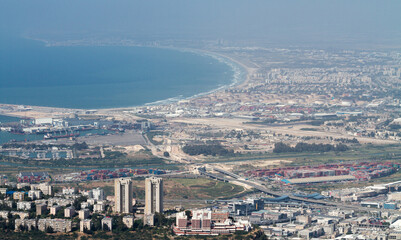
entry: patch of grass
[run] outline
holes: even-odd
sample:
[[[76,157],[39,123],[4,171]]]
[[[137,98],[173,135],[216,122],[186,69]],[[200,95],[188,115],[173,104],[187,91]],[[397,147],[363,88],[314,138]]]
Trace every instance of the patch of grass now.
[[[8,176],[9,181],[17,181],[16,176],[19,172],[36,172],[43,171],[47,172],[51,175],[63,173],[67,173],[71,172],[76,171],[76,170],[64,168],[60,168],[42,167],[31,166],[7,165],[0,165],[0,174],[4,174]]]
[[[162,131],[148,131],[150,132],[146,132],[146,135],[150,142],[155,145],[160,145],[164,142],[160,141],[158,141],[154,140],[154,137],[158,135],[162,136],[167,135],[169,134]]]
[[[245,190],[243,187],[229,183],[222,182],[209,179],[201,178],[195,179],[172,179],[178,186],[181,185],[182,187],[180,188],[185,195],[190,199],[209,199],[224,198],[231,197],[240,193]]]
[[[317,152],[303,153],[277,153],[255,154],[245,154],[233,157],[228,157],[210,158],[204,161],[208,163],[239,162],[258,160],[280,160],[280,159],[293,161],[289,165],[295,166],[300,165],[311,165],[345,161],[378,161],[389,160],[397,162],[401,162],[401,145],[392,144],[390,145],[378,145],[366,144],[349,150],[344,152],[329,152],[321,153]]]
[[[204,185],[212,182],[208,179],[204,178],[198,178],[194,179],[190,178],[178,178],[176,179],[172,179],[172,181],[179,183],[185,186],[185,187],[189,187],[199,185]]]
[[[318,129],[316,128],[302,128],[299,130],[306,131],[318,131]]]
[[[69,169],[99,168],[108,168],[141,167],[149,167],[163,165],[169,166],[166,160],[159,158],[155,156],[149,151],[143,151],[138,153],[134,156],[129,156],[125,153],[117,151],[105,151],[106,157],[102,159],[103,158],[77,159],[70,159],[48,160],[40,160],[22,159],[14,157],[8,157],[0,155],[0,161],[10,163],[11,165],[18,166],[31,167],[41,169],[47,168],[62,169],[62,168]]]

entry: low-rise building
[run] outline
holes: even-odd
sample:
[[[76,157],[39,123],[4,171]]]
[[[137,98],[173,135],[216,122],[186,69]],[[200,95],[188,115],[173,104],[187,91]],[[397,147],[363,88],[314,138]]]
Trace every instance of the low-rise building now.
[[[104,190],[100,188],[97,188],[92,190],[93,198],[96,200],[100,201],[105,200],[105,197]]]
[[[225,220],[229,218],[229,212],[227,211],[215,211],[211,213],[211,218],[213,219],[210,219],[214,222],[220,223],[221,222],[225,222]]]
[[[35,184],[31,184],[31,190],[38,190],[43,191],[41,192],[45,195],[51,195],[49,196],[53,195],[53,188],[50,184],[46,182],[46,183]]]
[[[38,190],[31,190],[29,191],[28,192],[28,197],[32,199],[32,200],[41,199],[42,197],[42,191]]]
[[[96,200],[92,198],[93,199],[88,199],[87,202],[88,203],[91,205],[95,205],[96,204]]]
[[[38,222],[38,228],[39,230],[44,232],[49,231],[49,229],[55,232],[71,232],[72,226],[72,222],[71,220],[59,219],[39,219]]]
[[[8,180],[6,179],[8,178],[3,178],[4,174],[2,177],[0,174],[0,186],[5,185],[6,185]]]
[[[127,228],[132,228],[134,223],[134,216],[132,215],[127,215],[123,217],[122,220],[124,224],[125,224]]]
[[[101,222],[102,226],[102,230],[107,231],[112,231],[112,220],[114,220],[110,217],[104,217]]]
[[[99,203],[95,204],[93,207],[93,211],[96,212],[104,212],[105,210],[105,204]]]
[[[91,205],[90,203],[86,202],[82,202],[81,205],[81,209],[89,208]]]
[[[66,218],[70,218],[74,217],[76,212],[75,213],[75,208],[73,207],[68,207],[64,209],[64,217]]]
[[[73,199],[59,198],[49,198],[48,201],[48,205],[51,206],[55,204],[56,204],[60,206],[64,206],[71,205],[75,202],[74,201]]]
[[[25,192],[14,192],[13,195],[13,199],[15,200],[24,201],[25,199]]]
[[[36,205],[36,215],[43,215],[47,213],[47,205],[45,204],[39,204],[41,205]]]
[[[239,230],[244,231],[249,231],[251,225],[249,221],[240,219],[235,222],[228,218],[224,220],[220,217],[215,219],[219,221],[212,221],[212,211],[208,210],[193,210],[192,213],[192,219],[188,219],[188,218],[184,211],[176,214],[176,225],[173,229],[174,233],[178,235],[208,235],[229,234]],[[215,213],[215,218],[217,215]]]
[[[88,218],[90,214],[90,213],[89,209],[81,209],[81,211],[80,209],[78,213],[79,215],[79,219],[83,220]]]
[[[317,226],[315,227],[311,227],[313,228],[306,229],[299,231],[298,236],[305,239],[317,238],[325,234],[323,228]]]
[[[309,215],[300,215],[296,217],[296,221],[299,223],[304,224],[311,224],[311,216]]]
[[[32,202],[22,201],[18,202],[17,203],[17,210],[30,210],[32,207]]]
[[[0,216],[5,219],[7,219],[9,214],[9,213],[14,216],[18,215],[20,219],[24,219],[29,218],[29,214],[28,212],[14,211],[8,212],[10,211],[0,211]]]
[[[92,190],[86,190],[88,191],[84,190],[80,190],[79,193],[83,196],[89,197],[87,198],[89,199],[93,198],[93,194]]]
[[[54,205],[56,206],[51,206],[50,209],[50,214],[52,215],[56,215],[59,210],[61,210],[62,207],[58,205]]]
[[[252,212],[251,216],[258,216],[262,218],[262,219],[274,221],[279,221],[287,219],[287,214],[278,212],[275,212],[267,210],[259,210],[261,211]]]
[[[37,228],[37,220],[35,219],[15,219],[15,230],[25,230],[29,231],[34,230]]]
[[[388,234],[387,238],[388,237],[387,239],[396,240],[401,240],[401,231],[399,230],[393,230]]]
[[[7,188],[0,188],[0,194],[5,195],[7,191]]]
[[[388,200],[390,201],[394,201],[401,202],[401,192],[392,192],[394,193],[388,194]]]
[[[77,193],[76,189],[73,187],[64,187],[62,190],[62,194],[65,195],[72,195]]]
[[[93,225],[91,220],[89,219],[84,219],[80,221],[80,230],[81,232],[90,231],[92,230],[92,225]]]
[[[13,204],[16,202],[9,200],[0,200],[0,204],[2,204],[8,207],[13,208]]]
[[[28,183],[17,183],[17,189],[21,189],[27,187],[28,187],[31,185]]]
[[[1,211],[0,212],[0,217],[4,219],[8,219],[9,211],[3,211],[5,210]]]

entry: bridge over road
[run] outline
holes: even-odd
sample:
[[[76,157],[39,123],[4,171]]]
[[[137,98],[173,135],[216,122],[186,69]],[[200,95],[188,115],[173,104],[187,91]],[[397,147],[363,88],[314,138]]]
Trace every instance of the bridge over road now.
[[[213,177],[218,180],[222,179],[229,182],[239,182],[247,185],[262,192],[275,197],[280,197],[284,195],[288,196],[288,199],[295,201],[309,203],[317,205],[329,206],[344,209],[348,209],[358,211],[364,211],[368,212],[377,211],[381,209],[362,207],[362,206],[343,203],[334,202],[332,201],[318,200],[299,197],[288,194],[285,194],[268,189],[262,185],[262,183],[255,180],[250,181],[250,180],[241,179],[241,177],[236,174],[217,168],[213,168],[214,171],[218,172],[227,176],[227,178],[219,176],[215,174],[210,173],[205,170],[200,170],[199,172],[204,175],[214,176]],[[400,214],[401,211],[396,210],[384,209],[388,212]]]

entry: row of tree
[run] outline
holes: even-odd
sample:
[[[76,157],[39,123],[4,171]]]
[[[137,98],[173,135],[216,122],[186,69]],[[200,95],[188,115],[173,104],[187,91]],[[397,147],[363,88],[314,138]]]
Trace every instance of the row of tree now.
[[[192,156],[197,155],[202,155],[209,156],[207,155],[215,156],[219,155],[220,156],[234,155],[234,151],[225,149],[224,147],[219,144],[205,144],[201,145],[187,145],[182,148],[183,152]]]
[[[339,139],[334,139],[335,141],[345,143],[350,143],[359,144],[359,141],[355,138],[351,139],[345,138],[337,138]]]
[[[278,153],[299,152],[321,152],[338,151],[336,152],[342,151],[346,151],[350,148],[346,145],[341,143],[336,145],[328,144],[318,144],[312,143],[314,144],[302,143],[298,143],[294,148],[289,145],[280,142],[275,144],[273,151],[274,153]]]

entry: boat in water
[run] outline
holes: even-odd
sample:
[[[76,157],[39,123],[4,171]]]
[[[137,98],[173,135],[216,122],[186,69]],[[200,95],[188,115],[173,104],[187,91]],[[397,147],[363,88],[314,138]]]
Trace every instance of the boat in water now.
[[[44,135],[44,139],[55,139],[64,138],[77,137],[81,134],[79,132],[77,133],[73,133],[61,135],[56,135],[48,133],[49,134]]]

